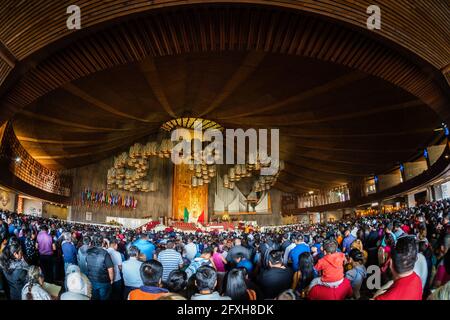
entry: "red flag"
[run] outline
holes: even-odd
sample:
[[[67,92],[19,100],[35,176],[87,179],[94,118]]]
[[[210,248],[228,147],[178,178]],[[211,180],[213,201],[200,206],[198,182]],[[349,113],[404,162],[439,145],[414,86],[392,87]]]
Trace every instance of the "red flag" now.
[[[197,221],[198,223],[202,223],[203,225],[205,217],[204,210],[202,210],[202,212]]]

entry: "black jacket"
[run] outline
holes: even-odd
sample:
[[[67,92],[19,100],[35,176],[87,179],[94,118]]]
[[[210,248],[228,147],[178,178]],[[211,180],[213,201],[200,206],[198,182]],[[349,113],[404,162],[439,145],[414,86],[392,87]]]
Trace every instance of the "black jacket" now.
[[[8,290],[6,290],[9,295],[10,300],[21,300],[22,290],[25,285],[27,281],[27,276],[28,270],[22,265],[12,266],[9,272],[2,270],[6,281],[8,286]]]

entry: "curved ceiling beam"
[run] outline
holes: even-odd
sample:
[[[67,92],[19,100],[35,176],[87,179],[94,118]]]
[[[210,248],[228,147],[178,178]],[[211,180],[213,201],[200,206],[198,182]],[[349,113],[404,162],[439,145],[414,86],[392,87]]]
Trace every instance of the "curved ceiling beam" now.
[[[295,154],[296,158],[301,158],[313,161],[315,161],[337,163],[347,164],[352,165],[356,165],[364,167],[379,167],[380,163],[372,163],[353,161],[349,161],[339,160],[327,158],[323,158],[311,156],[306,156],[298,154]]]
[[[106,144],[121,141],[125,145],[128,141],[132,142],[138,137],[142,137],[142,134],[150,135],[156,132],[153,130],[149,131],[148,129],[146,130],[140,130],[128,135],[122,135],[118,137],[109,138],[98,140],[64,140],[46,139],[34,138],[22,136],[17,135],[17,139],[22,143],[28,144],[49,145],[54,145],[61,146],[65,149],[70,148],[95,146],[99,144]]]
[[[340,130],[331,130],[327,133],[323,133],[324,131],[326,132],[329,130],[322,130],[316,133],[311,130],[307,130],[300,128],[282,128],[280,131],[283,136],[306,138],[328,139],[329,138],[335,139],[346,138],[362,138],[381,137],[400,136],[418,134],[424,133],[431,132],[437,128],[434,127],[427,128],[417,129],[412,128],[412,130],[404,131],[379,132],[365,133],[341,133]]]
[[[171,117],[176,118],[177,116],[170,104],[164,91],[162,83],[159,77],[157,69],[155,65],[152,57],[148,57],[140,64],[140,68],[146,80],[159,102],[163,108]]]
[[[359,72],[353,72],[333,80],[300,93],[296,95],[283,100],[264,107],[258,107],[254,111],[237,114],[235,113],[231,115],[226,116],[221,116],[220,119],[226,120],[231,119],[253,116],[253,115],[275,110],[279,108],[303,101],[324,94],[355,82],[367,77],[369,75]]]
[[[247,122],[251,119],[252,124],[260,125],[269,122],[275,126],[285,126],[307,124],[314,124],[326,122],[333,122],[358,118],[367,116],[379,113],[412,108],[423,105],[423,102],[419,100],[415,100],[393,105],[367,108],[362,107],[363,111],[353,112],[345,114],[336,115],[325,117],[315,117],[313,112],[309,111],[308,112],[292,113],[279,115],[257,116],[251,116],[247,121],[246,116],[241,119],[237,120],[237,122]]]
[[[153,121],[151,121],[128,114],[120,111],[116,108],[109,105],[103,102],[82,90],[72,83],[65,83],[61,88],[73,95],[96,107],[100,109],[108,112],[112,114],[123,118],[130,119],[141,122],[150,123],[156,123]]]
[[[300,171],[292,170],[292,166],[279,176],[284,175],[288,178],[292,177],[292,176],[296,177],[300,181],[305,181],[309,183],[309,185],[316,187],[314,188],[319,188],[324,185],[335,186],[341,185],[342,183],[335,180],[329,179],[331,180],[321,179],[316,176],[313,177],[300,173],[305,171]]]
[[[111,128],[103,127],[91,126],[80,124],[75,123],[71,121],[67,121],[39,114],[34,113],[30,111],[24,110],[20,110],[20,114],[43,121],[59,125],[62,125],[67,127],[71,127],[75,128],[82,129],[89,131],[103,131],[107,132],[116,131],[128,131],[135,130],[132,128]]]
[[[363,153],[390,153],[394,154],[399,153],[407,153],[411,154],[419,151],[419,148],[407,149],[397,149],[393,150],[385,149],[363,149],[345,148],[326,146],[321,146],[317,144],[313,143],[311,145],[311,140],[304,140],[309,142],[309,144],[302,144],[294,143],[289,145],[296,148],[301,148],[317,150],[332,151],[342,152]]]
[[[245,57],[243,62],[226,83],[224,87],[216,97],[204,111],[202,111],[199,117],[203,117],[213,111],[221,105],[235,90],[237,88],[252,74],[263,60],[267,53],[260,51],[250,51]]]
[[[286,160],[284,161],[286,165],[291,165],[298,168],[299,170],[312,171],[318,172],[331,174],[334,175],[338,175],[359,177],[365,177],[368,175],[366,174],[359,174],[355,173],[343,172],[332,170],[319,169],[317,166],[313,168],[309,167],[305,167],[298,164],[291,160]]]
[[[32,157],[38,161],[43,160],[67,159],[70,159],[80,157],[92,155],[96,155],[98,154],[107,152],[118,149],[124,146],[124,145],[123,141],[119,143],[115,143],[104,148],[98,149],[94,150],[96,151],[84,152],[75,154],[55,155],[53,156],[43,155],[40,156],[38,155]],[[148,133],[144,133],[144,134],[137,135],[135,140],[137,140],[148,135]]]

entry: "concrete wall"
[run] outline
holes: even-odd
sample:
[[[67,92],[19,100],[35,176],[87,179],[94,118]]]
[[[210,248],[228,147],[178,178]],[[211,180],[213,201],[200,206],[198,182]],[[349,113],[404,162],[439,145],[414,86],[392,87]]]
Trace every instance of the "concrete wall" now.
[[[399,169],[397,172],[389,174],[381,175],[378,176],[378,182],[379,190],[381,191],[397,185],[401,183],[401,173]]]
[[[422,160],[413,162],[408,162],[404,163],[405,179],[406,180],[408,180],[417,176],[426,170],[427,170],[427,163],[425,159]]]
[[[446,144],[441,144],[443,145],[429,146],[427,149],[427,153],[428,151],[430,165],[433,165],[439,158],[442,154],[446,146]]]
[[[124,190],[113,190],[113,192],[119,192],[120,194],[133,196],[138,200],[136,209],[128,209],[117,207],[104,207],[98,208],[76,205],[72,205],[71,210],[70,218],[74,221],[86,222],[86,212],[92,212],[92,223],[106,223],[106,216],[130,218],[138,218],[151,217],[155,219],[160,216],[171,216],[172,198],[172,187],[173,173],[172,162],[168,159],[153,158],[150,164],[150,173],[152,181],[156,182],[157,191],[145,193],[137,192],[132,193]],[[113,164],[113,158],[109,158],[98,163],[70,170],[73,178],[72,204],[77,204],[80,200],[82,191],[86,188],[99,192],[106,189],[107,171]]]

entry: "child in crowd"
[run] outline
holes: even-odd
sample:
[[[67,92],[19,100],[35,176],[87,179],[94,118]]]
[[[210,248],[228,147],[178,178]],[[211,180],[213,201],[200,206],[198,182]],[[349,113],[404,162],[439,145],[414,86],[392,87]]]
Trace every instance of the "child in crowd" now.
[[[337,243],[333,240],[326,240],[323,247],[324,257],[319,260],[315,266],[315,269],[320,273],[321,271],[321,281],[327,283],[331,283],[339,281],[343,279],[344,275],[344,263],[346,259],[344,254],[340,252],[336,252],[337,250]]]

